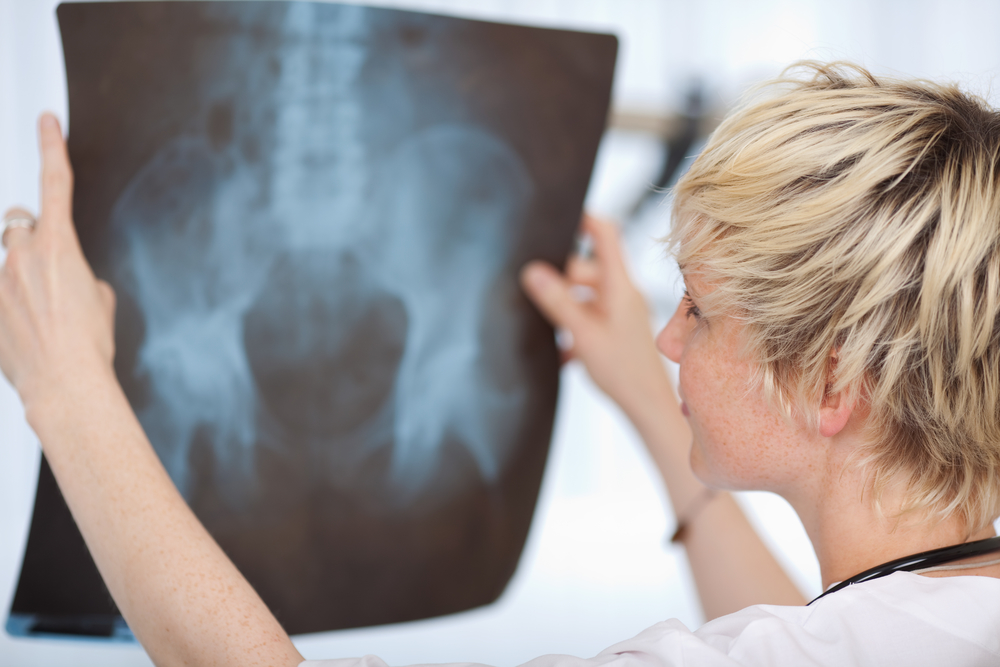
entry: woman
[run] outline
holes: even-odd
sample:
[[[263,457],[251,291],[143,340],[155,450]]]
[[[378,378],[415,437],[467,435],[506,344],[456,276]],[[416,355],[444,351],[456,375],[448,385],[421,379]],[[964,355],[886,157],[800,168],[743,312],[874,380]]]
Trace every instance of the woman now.
[[[829,664],[972,665],[1000,663],[1000,567],[991,523],[1000,513],[1000,252],[1000,115],[950,87],[879,81],[863,71],[810,65],[804,75],[773,84],[766,99],[750,102],[726,120],[676,189],[673,240],[689,292],[655,345],[680,366],[680,405],[657,356],[641,298],[629,281],[611,225],[586,221],[595,242],[595,260],[573,259],[565,276],[540,263],[526,267],[525,289],[551,321],[573,333],[574,353],[631,418],[651,450],[680,514],[677,539],[686,546],[709,623],[693,633],[675,620],[661,623],[589,660],[558,656],[538,658],[537,665],[640,663],[714,665]],[[44,194],[37,224],[21,209],[7,213],[7,261],[0,275],[0,366],[19,392],[65,497],[110,590],[135,634],[157,664],[296,665],[302,658],[258,597],[192,515],[163,470],[119,388],[112,367],[114,297],[107,286],[95,280],[79,249],[71,219],[71,172],[59,128],[50,115],[40,123]],[[920,574],[903,571],[833,591],[809,606],[765,549],[732,499],[711,489],[750,489],[777,491],[797,510],[817,550],[825,588],[892,560],[943,547],[973,544],[944,554],[948,569]],[[595,299],[579,302],[573,283],[593,287]],[[369,658],[331,664],[380,664]]]

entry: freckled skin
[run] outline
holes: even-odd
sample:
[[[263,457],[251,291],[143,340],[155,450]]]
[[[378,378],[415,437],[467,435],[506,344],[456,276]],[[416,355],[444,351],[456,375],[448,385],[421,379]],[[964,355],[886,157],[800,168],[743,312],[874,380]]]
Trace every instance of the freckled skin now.
[[[897,514],[906,501],[906,489],[895,488],[883,493],[883,512],[877,511],[870,501],[867,472],[851,463],[853,454],[863,442],[869,407],[844,394],[827,397],[817,408],[818,425],[808,425],[804,420],[786,419],[768,404],[761,390],[750,388],[751,366],[741,355],[743,326],[736,318],[716,315],[703,319],[698,312],[699,299],[712,287],[695,275],[685,277],[690,292],[656,340],[661,353],[680,365],[679,394],[692,434],[691,467],[696,476],[708,486],[724,489],[773,491],[786,499],[796,511],[812,541],[821,566],[824,587],[894,558],[993,535],[991,526],[970,536],[960,516],[931,521],[921,514]],[[1000,577],[1000,564],[960,571],[961,573]],[[952,576],[943,571],[933,575]]]
[[[733,317],[717,316],[707,319],[687,313],[695,302],[686,297],[657,340],[658,348],[670,359],[680,364],[679,393],[686,406],[693,435],[691,462],[695,474],[711,487],[739,490],[766,490],[789,496],[804,483],[816,482],[816,455],[823,456],[822,445],[805,427],[786,419],[769,406],[761,390],[750,387],[751,366],[740,356],[742,325]],[[703,284],[692,276],[688,280],[694,294],[704,294]]]

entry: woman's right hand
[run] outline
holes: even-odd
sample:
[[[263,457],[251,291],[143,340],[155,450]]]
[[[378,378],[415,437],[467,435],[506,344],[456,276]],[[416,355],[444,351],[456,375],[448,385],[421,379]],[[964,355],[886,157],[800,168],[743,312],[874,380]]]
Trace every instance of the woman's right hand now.
[[[582,230],[593,240],[594,258],[575,256],[569,260],[565,276],[545,262],[530,262],[522,271],[522,283],[527,294],[554,326],[568,331],[572,339],[571,356],[582,362],[597,385],[616,402],[634,420],[653,404],[662,405],[664,394],[673,395],[655,343],[644,298],[632,283],[624,262],[616,225],[584,215]],[[580,299],[582,291],[588,293],[591,298]]]
[[[115,296],[109,284],[96,279],[81,250],[72,219],[73,176],[65,143],[57,120],[49,113],[40,118],[39,133],[42,165],[41,180],[41,211],[34,229],[19,227],[7,229],[3,239],[7,249],[6,260],[0,270],[0,368],[19,393],[27,408],[46,392],[78,379],[89,380],[96,373],[113,372]],[[29,216],[21,209],[12,209],[7,215]]]

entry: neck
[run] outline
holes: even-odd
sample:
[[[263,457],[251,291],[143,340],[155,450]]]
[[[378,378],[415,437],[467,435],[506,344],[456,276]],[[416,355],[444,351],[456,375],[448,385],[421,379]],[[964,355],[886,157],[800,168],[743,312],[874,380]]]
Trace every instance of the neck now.
[[[895,559],[934,549],[990,537],[995,533],[990,527],[972,535],[959,517],[941,520],[919,512],[900,513],[904,494],[891,488],[882,497],[882,512],[878,511],[871,497],[868,481],[858,469],[842,465],[831,465],[818,482],[803,493],[784,494],[801,518],[819,559],[824,589],[866,570]]]

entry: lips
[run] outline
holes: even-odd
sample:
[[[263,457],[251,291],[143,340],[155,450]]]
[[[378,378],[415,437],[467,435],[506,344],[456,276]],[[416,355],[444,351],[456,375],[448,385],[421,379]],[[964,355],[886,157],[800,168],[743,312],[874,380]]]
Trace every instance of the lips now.
[[[681,402],[680,405],[680,409],[682,413],[685,417],[690,417],[690,413],[686,404],[687,403]]]

